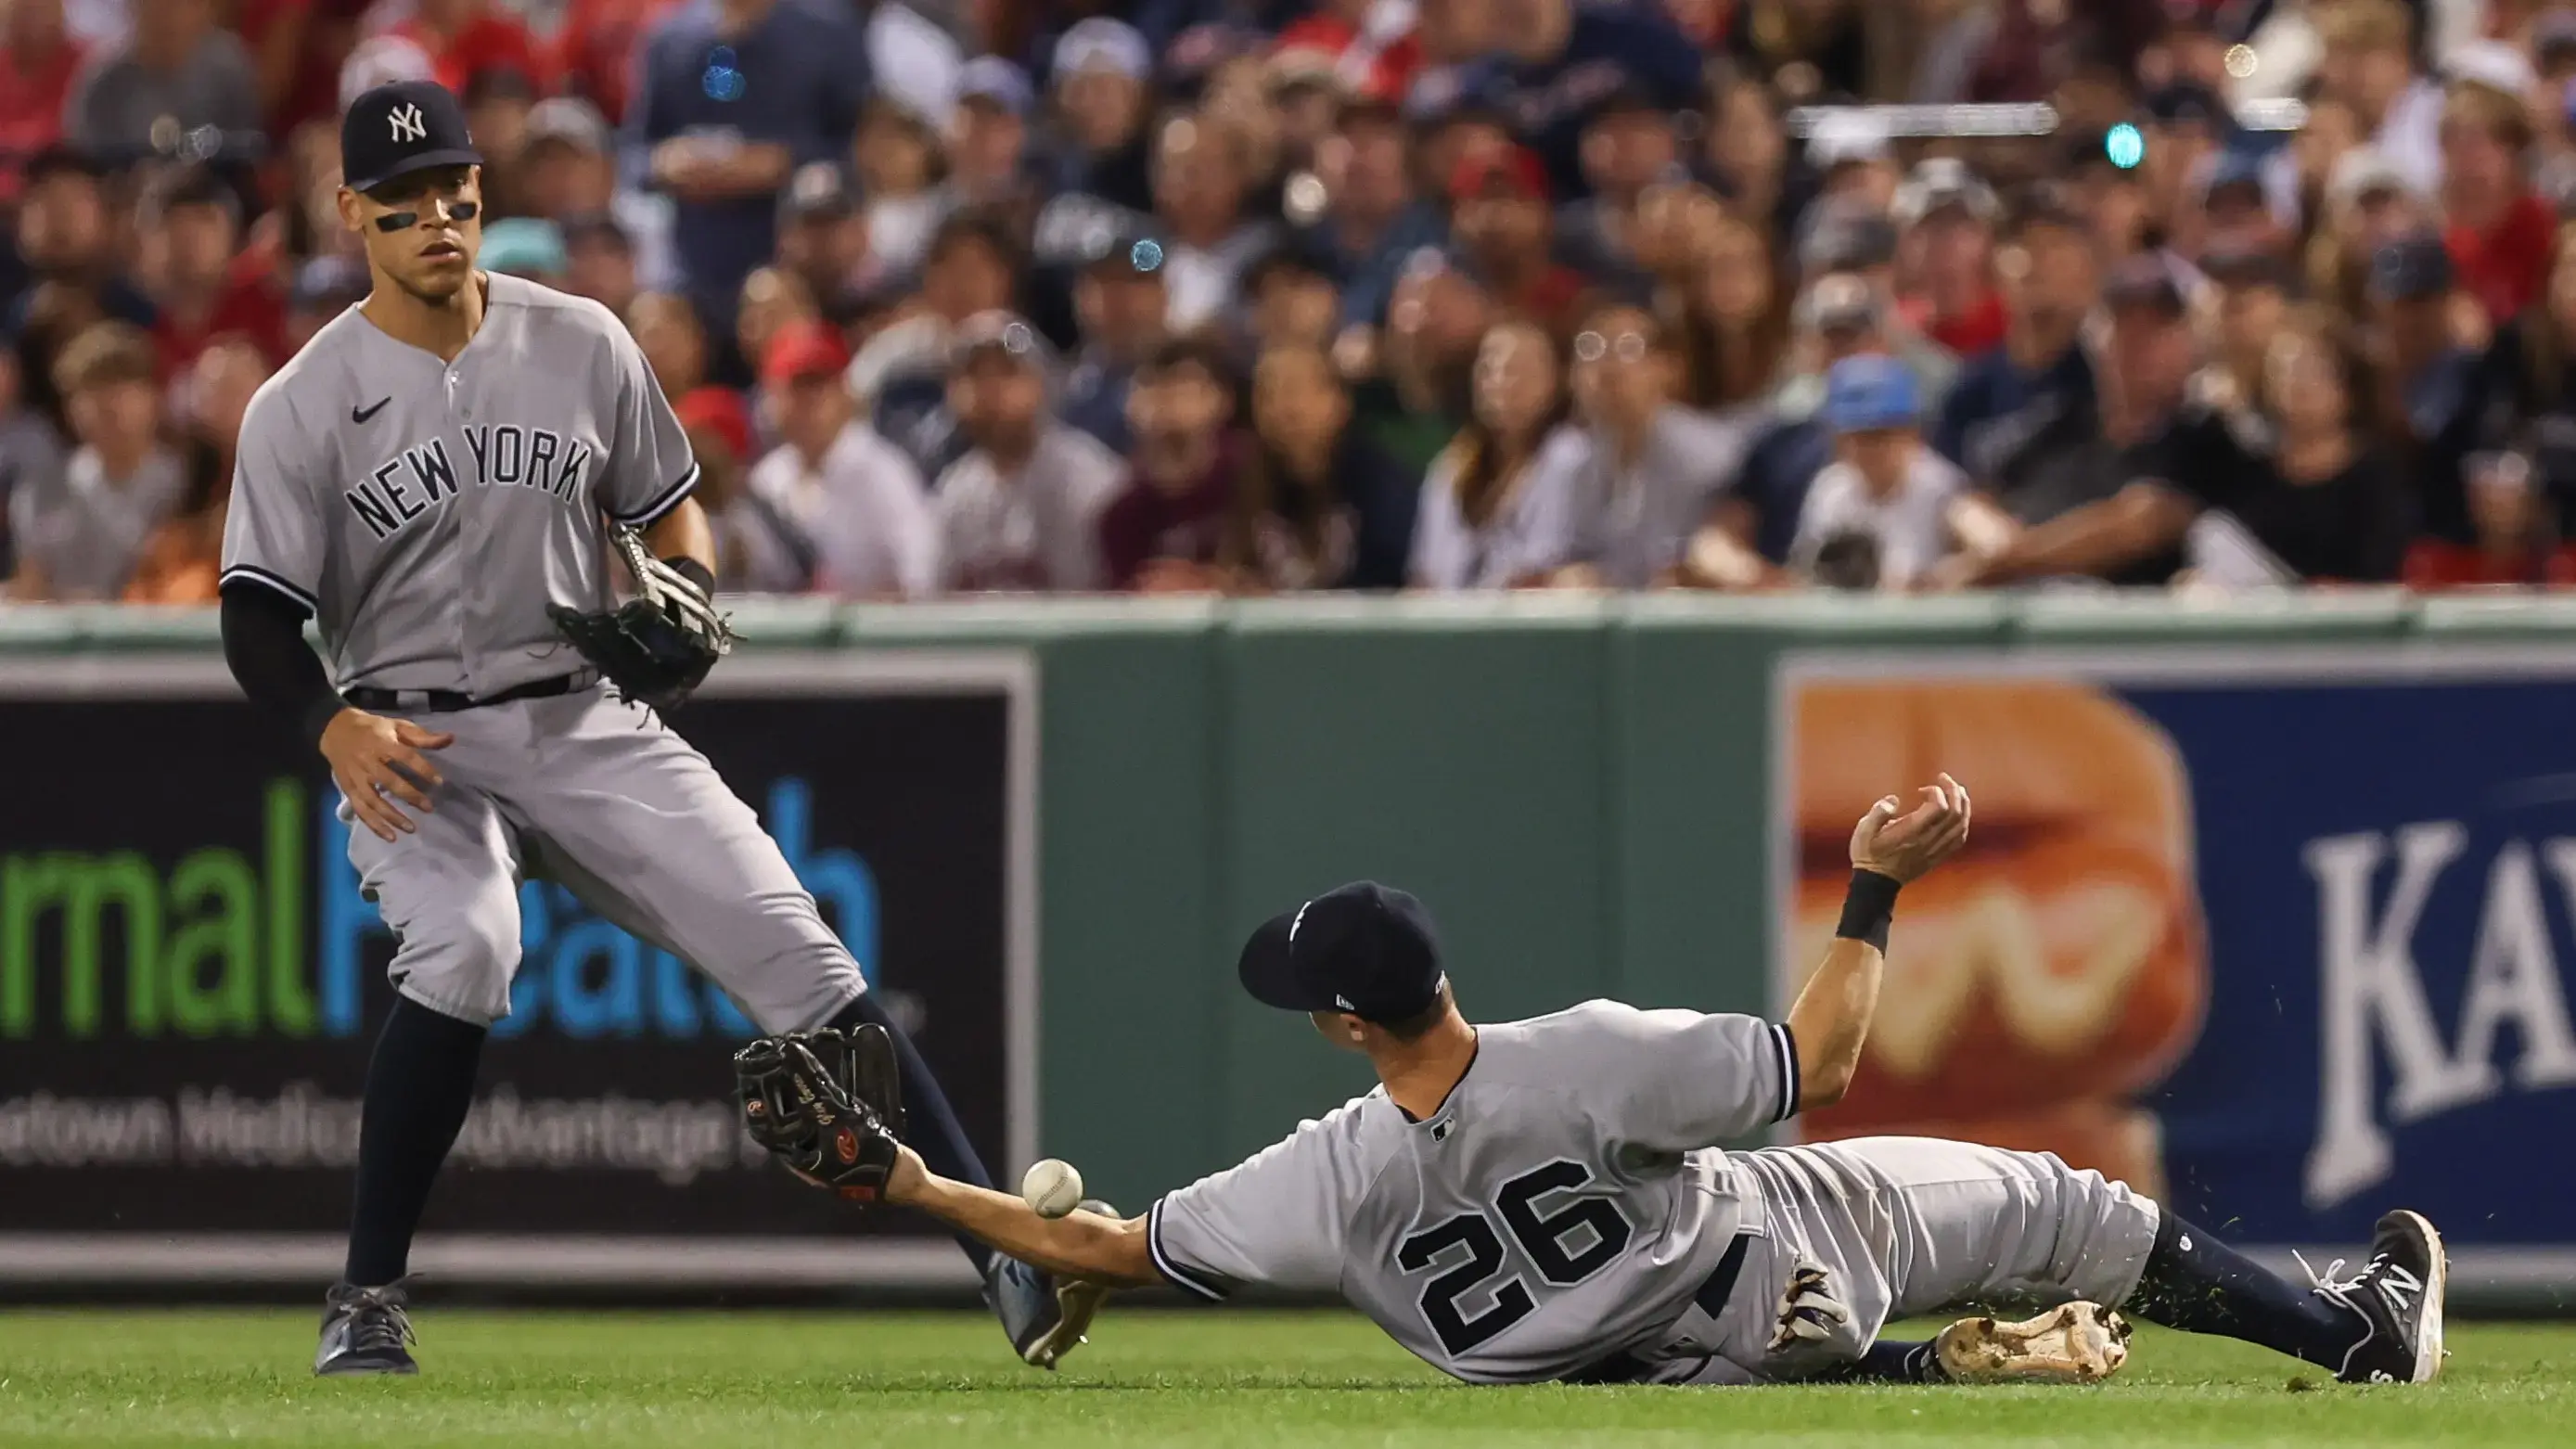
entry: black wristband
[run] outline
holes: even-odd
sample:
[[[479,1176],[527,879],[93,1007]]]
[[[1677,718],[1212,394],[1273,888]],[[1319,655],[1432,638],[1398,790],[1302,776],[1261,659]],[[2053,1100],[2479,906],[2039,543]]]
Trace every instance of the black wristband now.
[[[1864,869],[1854,869],[1835,936],[1867,942],[1883,954],[1887,948],[1893,910],[1901,885],[1895,878]]]
[[[711,598],[715,589],[715,577],[710,569],[694,557],[681,555],[662,560],[665,564],[695,584],[701,593]]]

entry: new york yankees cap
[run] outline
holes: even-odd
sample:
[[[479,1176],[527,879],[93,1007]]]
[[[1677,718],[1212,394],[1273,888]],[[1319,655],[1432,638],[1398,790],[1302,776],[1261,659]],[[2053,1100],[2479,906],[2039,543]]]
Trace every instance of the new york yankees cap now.
[[[483,158],[469,135],[462,106],[454,95],[432,80],[406,80],[377,86],[362,93],[350,106],[341,125],[341,157],[344,185],[364,193],[400,176],[435,167],[482,164]]]
[[[1372,882],[1356,882],[1333,889],[1267,921],[1252,934],[1239,959],[1238,976],[1247,993],[1265,1005],[1302,1012],[1339,1011],[1373,1022],[1395,1022],[1420,1014],[1437,999],[1443,976],[1436,934],[1427,911],[1413,895]]]

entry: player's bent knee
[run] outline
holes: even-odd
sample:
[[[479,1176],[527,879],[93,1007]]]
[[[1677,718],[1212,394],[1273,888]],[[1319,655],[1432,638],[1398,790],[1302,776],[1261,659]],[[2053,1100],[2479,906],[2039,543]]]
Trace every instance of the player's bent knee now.
[[[389,972],[403,994],[444,1015],[487,1026],[508,1014],[510,986],[521,956],[516,912],[505,921],[463,915],[433,926],[416,922],[405,929]]]

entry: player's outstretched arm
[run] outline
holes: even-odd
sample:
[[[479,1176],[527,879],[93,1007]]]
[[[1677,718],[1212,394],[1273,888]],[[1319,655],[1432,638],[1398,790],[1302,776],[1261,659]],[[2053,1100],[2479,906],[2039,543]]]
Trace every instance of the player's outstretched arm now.
[[[947,1179],[929,1172],[916,1153],[905,1147],[887,1185],[886,1201],[919,1210],[1005,1254],[1057,1275],[1117,1287],[1143,1287],[1159,1281],[1150,1255],[1146,1218],[1121,1221],[1081,1210],[1053,1220],[1040,1216],[1021,1198]]]
[[[1836,936],[1787,1018],[1799,1063],[1798,1110],[1834,1104],[1847,1092],[1858,1064],[1879,996],[1889,924],[1898,889],[1954,854],[1967,840],[1971,805],[1966,789],[1946,773],[1935,784],[1920,788],[1917,808],[1900,816],[1904,803],[1893,794],[1876,803],[1855,829],[1849,850],[1855,873]]]

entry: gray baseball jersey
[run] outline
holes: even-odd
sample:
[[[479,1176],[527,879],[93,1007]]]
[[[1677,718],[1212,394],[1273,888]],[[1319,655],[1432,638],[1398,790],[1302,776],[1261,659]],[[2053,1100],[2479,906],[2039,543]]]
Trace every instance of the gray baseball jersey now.
[[[1164,1197],[1148,1213],[1153,1262],[1175,1286],[1213,1300],[1240,1283],[1339,1292],[1404,1346],[1445,1371],[1473,1383],[1557,1380],[1617,1352],[1662,1342],[1736,1239],[1743,1214],[1733,1164],[1714,1144],[1747,1136],[1790,1114],[1798,1097],[1795,1050],[1786,1028],[1751,1017],[1636,1008],[1598,999],[1546,1017],[1480,1028],[1475,1062],[1436,1114],[1416,1122],[1378,1090],[1353,1101],[1240,1164]]]
[[[452,363],[386,335],[353,306],[329,323],[253,397],[243,423],[223,554],[222,582],[256,581],[314,611],[338,686],[455,690],[482,697],[576,668],[544,611],[549,602],[590,610],[610,604],[601,515],[643,528],[679,504],[699,476],[684,433],[628,332],[604,306],[512,276],[491,274],[483,325]]]

